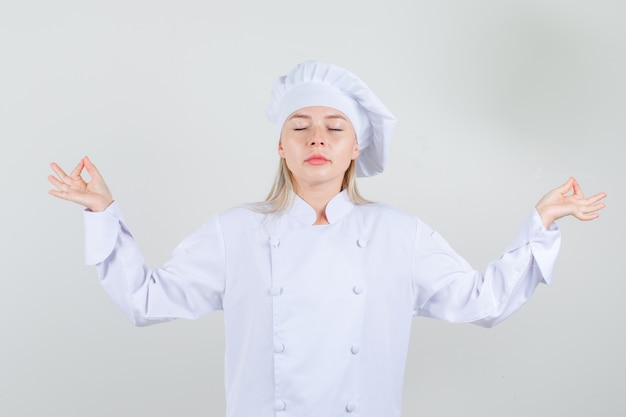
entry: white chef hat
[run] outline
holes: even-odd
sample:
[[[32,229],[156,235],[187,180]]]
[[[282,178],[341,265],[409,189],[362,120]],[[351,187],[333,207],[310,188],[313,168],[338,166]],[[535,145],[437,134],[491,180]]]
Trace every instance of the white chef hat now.
[[[315,106],[332,107],[344,113],[350,120],[355,129],[360,152],[356,162],[357,176],[362,177],[372,176],[383,172],[385,166],[391,138],[397,120],[384,105],[360,79],[346,69],[327,63],[315,61],[306,61],[299,64],[287,75],[279,77],[272,88],[270,102],[266,111],[267,118],[281,129],[288,116],[295,111],[304,107]]]

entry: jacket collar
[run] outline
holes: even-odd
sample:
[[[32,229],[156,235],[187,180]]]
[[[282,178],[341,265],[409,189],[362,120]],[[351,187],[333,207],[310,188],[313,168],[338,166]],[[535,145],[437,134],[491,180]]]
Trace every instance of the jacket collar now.
[[[331,224],[338,222],[350,212],[354,206],[354,204],[349,198],[346,190],[343,190],[331,199],[327,205],[326,210],[326,215],[329,222]],[[316,220],[316,215],[315,211],[312,207],[296,194],[295,193],[293,203],[288,212],[288,213],[299,221],[307,225],[313,225]]]

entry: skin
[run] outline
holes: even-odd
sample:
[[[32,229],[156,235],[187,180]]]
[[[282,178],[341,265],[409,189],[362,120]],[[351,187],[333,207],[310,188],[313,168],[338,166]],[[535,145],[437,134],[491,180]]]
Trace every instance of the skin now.
[[[539,214],[545,227],[549,227],[553,222],[563,217],[570,215],[580,220],[585,221],[596,219],[599,215],[598,211],[605,207],[605,203],[599,202],[606,197],[606,193],[600,192],[586,199],[578,183],[575,178],[570,177],[564,184],[552,190],[543,197],[540,200],[535,207]]]
[[[322,106],[303,108],[291,114],[283,125],[278,151],[279,156],[285,159],[294,179],[295,192],[316,210],[317,216],[316,224],[328,224],[324,209],[329,201],[340,191],[344,173],[352,160],[357,158],[359,151],[354,128],[345,115],[337,110]],[[104,211],[113,201],[112,195],[99,171],[88,157],[84,157],[68,175],[56,162],[50,165],[55,174],[48,177],[49,182],[56,188],[49,191],[52,196],[79,204],[94,212]],[[603,191],[586,198],[575,178],[570,177],[565,183],[550,191],[538,201],[536,208],[546,228],[558,219],[568,216],[572,216],[582,221],[589,221],[599,217],[599,211],[606,206],[600,201],[607,196]],[[314,155],[324,156],[322,161],[309,159]],[[82,175],[85,170],[89,176],[90,181],[85,181]]]
[[[97,212],[105,210],[113,201],[113,197],[102,176],[96,167],[86,155],[68,175],[56,162],[51,163],[50,165],[56,176],[51,175],[47,178],[56,189],[52,189],[48,192],[53,196],[82,205],[92,211]],[[85,181],[81,175],[85,169],[91,178],[89,182]]]
[[[342,112],[328,107],[317,106],[302,108],[291,114],[284,123],[281,133],[281,139],[278,146],[278,153],[280,157],[285,159],[287,166],[293,175],[295,192],[304,200],[315,209],[317,216],[315,224],[328,224],[325,212],[326,205],[334,196],[340,192],[344,175],[349,166],[350,162],[358,157],[359,150],[353,125]]]

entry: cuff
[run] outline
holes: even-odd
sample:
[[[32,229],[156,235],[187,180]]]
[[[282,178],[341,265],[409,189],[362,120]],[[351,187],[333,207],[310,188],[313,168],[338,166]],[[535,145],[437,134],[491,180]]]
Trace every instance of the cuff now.
[[[553,272],[560,248],[561,240],[561,233],[555,221],[546,229],[543,225],[542,220],[537,211],[533,210],[535,220],[541,227],[530,242],[533,256],[536,264],[540,270],[544,279],[545,284],[550,285],[552,281]]]
[[[539,268],[545,284],[550,285],[552,280],[553,271],[560,248],[561,238],[561,233],[556,223],[553,223],[546,229],[537,210],[533,209],[511,243],[506,247],[505,252],[512,252],[524,246],[529,245],[534,261],[533,267]]]
[[[114,200],[104,211],[98,212],[93,212],[85,209],[83,219],[84,219],[85,265],[95,265],[102,262],[112,253],[115,246],[121,223],[123,221],[120,209]]]

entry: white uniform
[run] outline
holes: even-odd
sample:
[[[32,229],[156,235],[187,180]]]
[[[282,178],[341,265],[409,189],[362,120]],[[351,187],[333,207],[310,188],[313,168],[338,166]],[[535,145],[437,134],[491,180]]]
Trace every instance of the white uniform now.
[[[498,323],[524,304],[540,282],[549,283],[560,242],[560,234],[554,223],[547,231],[534,210],[500,258],[489,265],[484,276],[474,270],[435,232],[416,218],[384,204],[354,205],[342,191],[327,206],[328,225],[314,225],[315,211],[297,196],[291,209],[281,216],[261,214],[245,208],[234,208],[214,217],[177,247],[171,260],[159,270],[148,269],[114,202],[104,213],[85,212],[87,264],[96,264],[103,287],[134,324],[147,325],[175,318],[196,318],[214,310],[224,309],[226,340],[226,373],[227,417],[332,417],[356,415],[364,417],[400,417],[403,376],[412,315],[490,326]]]

